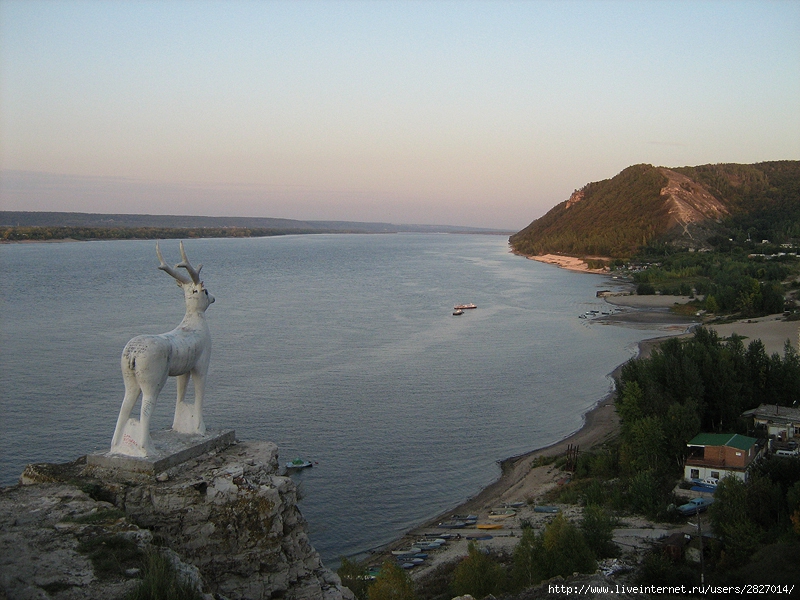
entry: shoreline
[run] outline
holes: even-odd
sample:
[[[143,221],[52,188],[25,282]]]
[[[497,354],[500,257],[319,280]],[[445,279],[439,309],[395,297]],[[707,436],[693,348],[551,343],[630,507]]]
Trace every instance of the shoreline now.
[[[575,257],[553,254],[535,255],[535,256],[514,252],[514,253],[527,259],[557,266],[557,267],[576,272],[599,274],[608,274],[608,270],[604,268],[594,269],[589,267],[584,259]],[[610,260],[606,257],[585,257],[588,259],[596,258],[598,260]]]
[[[497,461],[500,467],[499,477],[462,502],[409,529],[391,541],[361,553],[363,563],[377,568],[385,560],[394,558],[390,552],[411,546],[414,541],[437,530],[441,531],[439,523],[450,520],[453,515],[477,515],[480,522],[486,523],[490,510],[512,502],[524,502],[527,507],[524,511],[529,521],[541,520],[542,514],[533,512],[533,506],[545,493],[563,483],[566,474],[552,464],[537,465],[538,458],[563,456],[571,445],[584,451],[601,446],[615,437],[619,431],[619,419],[613,402],[617,391],[613,388],[584,413],[582,426],[554,443]],[[608,304],[624,307],[625,313],[595,319],[599,322],[634,327],[645,324],[649,327],[661,326],[664,334],[642,340],[637,344],[637,354],[631,358],[647,357],[655,346],[664,340],[687,333],[690,327],[697,322],[669,312],[669,307],[678,300],[686,302],[688,298],[654,296],[643,304],[636,300],[642,297],[605,297]],[[413,578],[423,576],[442,563],[451,562],[467,554],[467,537],[482,532],[475,528],[452,531],[460,534],[459,539],[449,544],[410,572]],[[520,254],[520,256],[576,272],[610,275],[606,270],[590,270],[584,261],[578,258],[550,255],[534,257]],[[503,530],[492,530],[493,543],[506,548],[516,539],[512,523],[522,517],[508,520]],[[615,379],[629,359],[614,368],[607,376]],[[565,508],[565,512],[574,512]]]
[[[446,529],[458,537],[430,555],[426,562],[409,571],[412,579],[423,578],[441,565],[456,562],[467,555],[469,542],[479,534],[491,533],[479,543],[484,548],[507,553],[512,552],[521,534],[523,522],[541,528],[552,518],[552,514],[535,512],[534,508],[547,493],[568,481],[570,475],[551,463],[539,464],[538,458],[563,456],[571,444],[583,452],[600,447],[619,434],[619,419],[614,406],[615,388],[606,394],[584,414],[582,426],[557,442],[497,461],[501,469],[499,477],[466,500],[411,528],[392,541],[361,553],[361,563],[378,568],[385,560],[395,558],[390,551],[407,548],[420,538],[441,535],[440,523],[452,519],[454,515],[477,515],[479,523],[487,523],[489,512],[513,503],[518,507],[516,516],[503,521],[488,521],[493,524],[502,523],[502,528],[488,531],[474,528]],[[647,358],[660,343],[672,338],[686,338],[698,321],[691,323],[676,315],[667,316],[667,307],[675,303],[677,297],[628,297],[624,299],[613,297],[614,304],[624,304],[633,311],[613,321],[618,325],[636,326],[642,318],[651,323],[659,323],[664,334],[638,341],[635,358]],[[777,315],[722,325],[705,325],[723,336],[746,331],[749,339],[761,339],[770,355],[788,336],[797,345],[800,323],[784,321]],[[638,549],[645,547],[649,541],[678,530],[679,526],[651,523],[641,518],[631,517],[629,526],[615,530],[615,537],[621,544]],[[571,519],[578,519],[582,513],[580,507],[549,502]],[[608,374],[616,379],[627,360]],[[605,318],[596,321],[608,322]]]
[[[392,541],[364,553],[364,562],[377,567],[385,560],[392,558],[391,551],[406,547],[430,531],[440,529],[437,524],[451,519],[454,514],[473,514],[479,516],[479,522],[486,522],[488,511],[511,502],[525,502],[533,513],[532,504],[548,491],[558,486],[566,474],[550,464],[540,465],[536,464],[539,457],[555,457],[563,455],[571,444],[584,451],[601,446],[616,437],[619,431],[619,419],[614,406],[615,390],[611,390],[584,413],[582,426],[554,443],[497,461],[501,470],[500,476],[468,499],[411,528]],[[454,561],[467,553],[467,536],[481,532],[473,528],[459,531],[461,538],[440,551],[426,564],[411,571],[412,577],[422,576],[441,564]],[[661,342],[676,335],[672,334],[645,339],[638,343],[638,352],[634,358],[645,357]],[[516,540],[515,533],[509,529],[491,531],[495,541],[505,548]],[[627,360],[616,367],[608,376],[616,379]]]

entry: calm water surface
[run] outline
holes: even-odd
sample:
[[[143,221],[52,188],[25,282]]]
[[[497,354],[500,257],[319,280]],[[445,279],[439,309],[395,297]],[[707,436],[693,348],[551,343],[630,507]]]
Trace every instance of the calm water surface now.
[[[383,544],[414,525],[460,503],[500,475],[495,461],[555,442],[580,427],[583,414],[611,389],[607,373],[634,354],[637,341],[663,332],[601,325],[576,318],[587,309],[608,307],[594,293],[613,284],[607,277],[573,273],[511,255],[504,236],[399,234],[290,236],[270,238],[188,240],[187,252],[192,263],[206,263],[202,277],[216,300],[207,313],[214,342],[204,418],[209,428],[233,428],[242,440],[270,440],[279,444],[282,463],[299,455],[318,464],[295,476],[305,492],[300,506],[309,523],[312,542],[327,562]],[[0,485],[13,485],[26,463],[64,461],[108,447],[124,391],[119,366],[120,351],[133,335],[171,330],[183,316],[183,296],[170,277],[159,271],[153,241],[0,245]],[[176,387],[171,379],[156,406],[154,428],[170,427]],[[177,241],[161,242],[167,262],[179,262]],[[475,302],[479,308],[454,318],[453,304]]]

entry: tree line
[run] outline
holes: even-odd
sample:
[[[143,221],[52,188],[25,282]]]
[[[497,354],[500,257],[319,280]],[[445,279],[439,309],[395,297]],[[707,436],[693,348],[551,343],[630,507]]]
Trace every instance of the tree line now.
[[[294,229],[226,227],[172,228],[146,227],[91,227],[22,226],[18,227],[0,227],[0,241],[39,241],[72,239],[81,241],[90,240],[168,239],[251,237],[260,237],[295,234],[314,233],[325,233],[325,230],[317,229],[312,230]]]

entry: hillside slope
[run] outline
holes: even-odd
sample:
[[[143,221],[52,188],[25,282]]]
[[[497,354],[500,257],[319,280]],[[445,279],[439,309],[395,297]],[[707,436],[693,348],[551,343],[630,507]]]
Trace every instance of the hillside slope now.
[[[624,257],[634,255],[643,245],[664,243],[693,248],[709,247],[708,238],[715,234],[734,229],[771,238],[800,236],[800,161],[781,161],[752,165],[723,164],[668,169],[644,164],[628,167],[613,178],[588,184],[509,239],[515,252],[532,256],[553,253],[575,256]],[[775,230],[777,220],[781,225]]]

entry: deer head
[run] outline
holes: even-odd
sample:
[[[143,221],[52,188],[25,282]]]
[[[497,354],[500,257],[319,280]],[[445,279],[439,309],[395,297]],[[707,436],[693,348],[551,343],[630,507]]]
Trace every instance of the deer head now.
[[[182,261],[171,268],[165,261],[162,255],[157,240],[156,247],[156,251],[160,262],[159,269],[164,271],[171,276],[177,281],[177,285],[182,288],[185,297],[187,312],[204,312],[209,305],[215,301],[214,297],[209,294],[199,276],[202,267],[202,263],[196,269],[190,264],[185,252],[184,246],[182,240],[180,243],[180,250]],[[181,267],[186,270],[189,277],[176,270]]]

